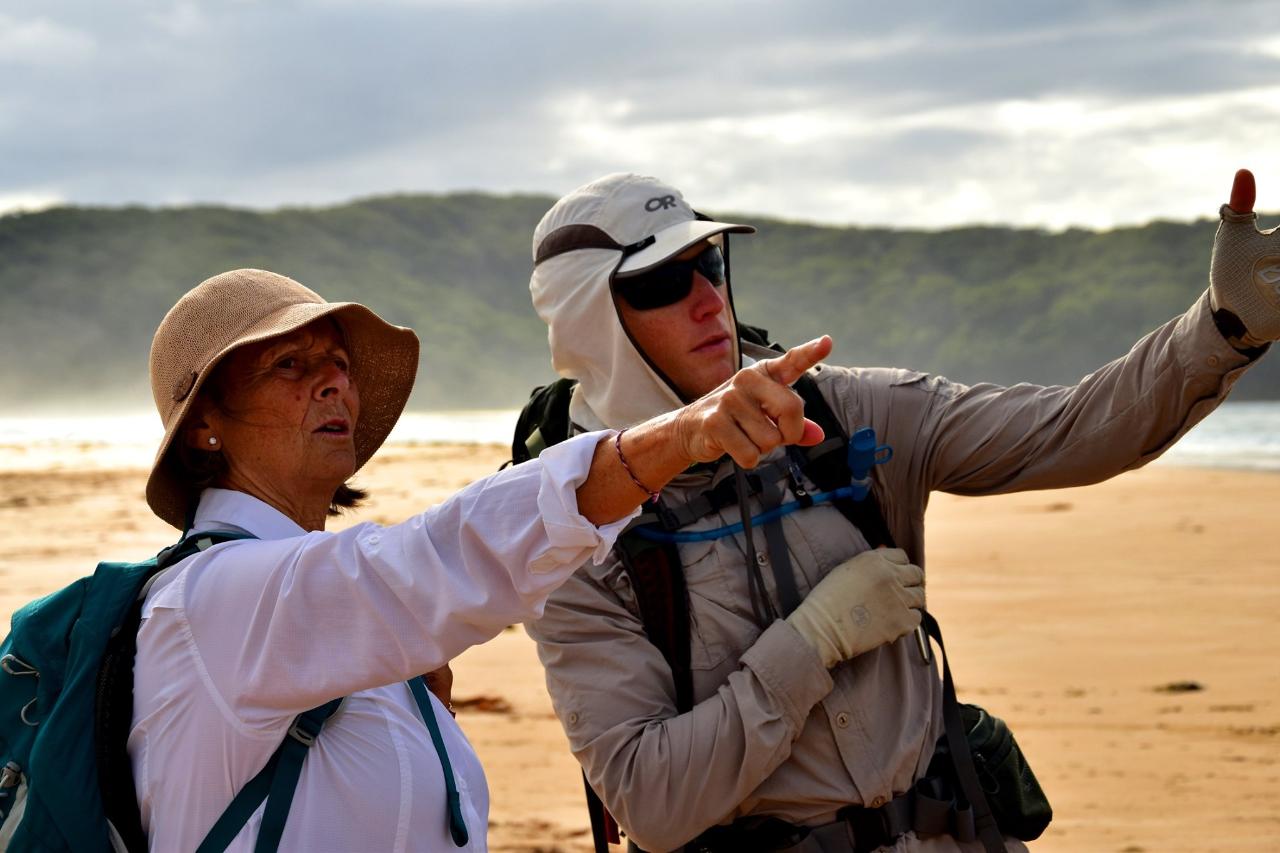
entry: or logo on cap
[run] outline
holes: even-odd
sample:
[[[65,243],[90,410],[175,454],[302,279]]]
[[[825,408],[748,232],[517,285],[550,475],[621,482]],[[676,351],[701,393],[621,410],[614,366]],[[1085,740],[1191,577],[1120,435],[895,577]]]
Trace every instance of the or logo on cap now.
[[[665,195],[667,196],[656,197],[648,199],[644,205],[646,212],[655,212],[659,210],[664,210],[676,206],[676,199],[674,195]]]

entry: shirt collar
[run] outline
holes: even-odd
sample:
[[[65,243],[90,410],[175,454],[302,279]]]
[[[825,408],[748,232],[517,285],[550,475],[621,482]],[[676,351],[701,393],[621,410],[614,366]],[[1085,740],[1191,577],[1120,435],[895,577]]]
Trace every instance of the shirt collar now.
[[[209,488],[202,491],[192,527],[192,531],[229,530],[247,533],[264,540],[290,538],[305,535],[306,531],[295,522],[273,507],[257,498],[239,491],[214,488]]]

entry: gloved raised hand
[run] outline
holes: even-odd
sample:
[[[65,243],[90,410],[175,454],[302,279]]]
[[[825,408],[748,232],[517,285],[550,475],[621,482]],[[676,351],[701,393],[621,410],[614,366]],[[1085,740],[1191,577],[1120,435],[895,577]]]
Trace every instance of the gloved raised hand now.
[[[836,567],[813,588],[808,595],[786,619],[816,651],[828,668],[899,638],[921,625],[921,610],[925,605],[924,572],[910,562],[902,549],[878,549],[863,552]]]
[[[1236,174],[1229,203],[1220,209],[1221,222],[1215,237],[1210,276],[1210,300],[1221,329],[1223,322],[1219,312],[1227,312],[1239,321],[1239,329],[1222,329],[1236,348],[1255,348],[1280,338],[1280,235],[1275,228],[1265,231],[1258,231],[1253,209],[1256,193],[1254,178],[1251,172],[1242,168]]]

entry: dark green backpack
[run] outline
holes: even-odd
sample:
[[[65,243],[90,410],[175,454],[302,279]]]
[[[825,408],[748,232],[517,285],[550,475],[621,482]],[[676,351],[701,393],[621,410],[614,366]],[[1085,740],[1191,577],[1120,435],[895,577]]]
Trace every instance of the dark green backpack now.
[[[535,388],[517,421],[512,444],[512,462],[518,464],[537,457],[542,451],[566,438],[570,434],[569,401],[577,380],[562,378],[547,385]]]

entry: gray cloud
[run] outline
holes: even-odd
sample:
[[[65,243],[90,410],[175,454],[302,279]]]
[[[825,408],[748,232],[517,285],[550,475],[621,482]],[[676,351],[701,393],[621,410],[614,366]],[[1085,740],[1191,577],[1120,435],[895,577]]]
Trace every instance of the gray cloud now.
[[[1152,165],[1200,147],[1200,171],[1226,172],[1280,126],[1280,110],[1262,98],[1246,115],[1239,104],[1280,81],[1280,3],[1117,3],[1035,4],[987,1],[907,11],[889,4],[724,2],[698,3],[482,2],[96,3],[57,1],[0,16],[0,74],[13,81],[0,96],[0,200],[42,197],[94,203],[211,201],[262,206],[323,203],[382,192],[457,189],[562,191],[603,171],[634,167],[679,179],[717,205],[818,219],[890,221],[895,199],[950,198],[914,224],[1001,219],[1044,223],[1129,221],[1201,209],[1201,188]],[[1093,200],[1049,207],[1034,192],[1064,192],[1068,200],[1101,179]],[[1025,105],[1049,112],[1065,104],[1060,124],[1042,113],[1019,125]]]

